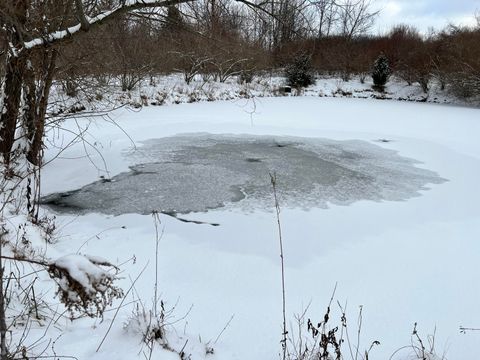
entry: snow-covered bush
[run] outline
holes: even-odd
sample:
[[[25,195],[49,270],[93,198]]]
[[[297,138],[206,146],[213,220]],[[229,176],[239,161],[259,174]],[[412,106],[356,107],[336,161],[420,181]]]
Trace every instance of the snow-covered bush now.
[[[375,61],[373,65],[372,72],[372,76],[375,88],[382,90],[387,82],[392,72],[387,57],[382,53]]]
[[[158,342],[159,345],[165,348],[168,348],[168,342],[166,338],[166,332],[164,320],[163,302],[162,305],[162,312],[158,316],[154,316],[153,311],[147,310],[138,306],[138,304],[132,315],[124,325],[125,330],[133,335],[140,335],[144,344],[150,345],[154,342]]]
[[[164,303],[160,301],[160,312],[155,315],[155,310],[149,310],[139,303],[137,303],[133,312],[124,325],[124,330],[130,335],[137,337],[141,337],[143,343],[147,349],[142,351],[146,358],[150,358],[155,348],[159,348],[178,355],[179,360],[199,360],[204,359],[208,355],[214,354],[214,349],[209,342],[203,343],[200,336],[190,336],[186,334],[184,329],[183,334],[177,330],[173,324],[179,321],[174,319],[173,310],[175,309],[165,310]]]
[[[480,96],[480,73],[476,74],[475,73],[461,72],[457,72],[449,75],[448,78],[448,88],[451,93],[455,96],[461,99],[466,99],[471,98],[476,96]]]
[[[101,267],[116,268],[103,258],[74,254],[61,257],[50,264],[48,268],[49,274],[58,283],[58,288],[57,293],[62,303],[64,303],[73,318],[76,313],[85,314],[91,317],[101,317],[107,306],[111,305],[113,299],[123,297],[123,290],[113,285],[116,276]]]
[[[295,57],[291,63],[286,66],[285,71],[285,75],[287,79],[287,85],[288,85],[294,88],[299,88],[306,87],[313,84],[315,82],[312,64],[311,63],[311,56],[304,54]]]

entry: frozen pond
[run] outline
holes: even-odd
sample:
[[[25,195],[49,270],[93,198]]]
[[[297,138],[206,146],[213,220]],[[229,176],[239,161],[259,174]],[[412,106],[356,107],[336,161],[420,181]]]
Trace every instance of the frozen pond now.
[[[396,152],[368,142],[359,140],[341,141],[313,138],[242,135],[216,135],[198,133],[148,140],[135,152],[124,154],[133,164],[128,172],[122,173],[109,180],[98,181],[71,192],[53,194],[43,198],[43,203],[57,211],[73,213],[97,212],[116,215],[128,213],[148,214],[154,210],[170,213],[202,212],[221,207],[240,207],[246,211],[258,208],[269,208],[273,206],[270,174],[275,172],[282,206],[305,208],[326,208],[328,203],[346,205],[361,200],[384,201],[402,201],[419,195],[421,190],[428,189],[427,184],[438,184],[447,181],[434,172],[421,168],[415,160],[399,156]]]

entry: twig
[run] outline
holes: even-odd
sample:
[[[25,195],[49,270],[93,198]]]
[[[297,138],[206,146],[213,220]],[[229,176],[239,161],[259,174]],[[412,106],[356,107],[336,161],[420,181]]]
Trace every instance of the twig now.
[[[147,267],[148,265],[148,261],[147,263],[132,283],[128,290],[125,294],[117,309],[111,322],[107,330],[107,331],[101,341],[96,350],[96,352],[98,352],[103,344],[111,329],[120,309],[121,309],[123,303],[134,286]]]
[[[345,329],[345,334],[347,341],[348,346],[351,358],[354,359],[353,350],[352,351],[352,346],[349,335],[348,330],[346,314],[347,308],[348,303],[346,302],[344,306],[341,305],[339,301],[337,301],[337,303],[342,313],[342,330]],[[343,337],[343,332],[342,335]]]
[[[282,288],[282,306],[283,326],[282,341],[281,339],[282,347],[282,359],[285,360],[286,358],[287,333],[288,335],[286,320],[286,299],[285,278],[284,255],[282,233],[280,215],[280,206],[278,201],[276,185],[277,183],[276,173],[269,173],[273,191],[275,206],[278,229],[278,233],[280,250],[281,268]]]
[[[234,313],[226,324],[225,326],[219,334],[215,340],[213,344],[215,345],[219,339],[226,329],[227,329],[234,318],[235,314]]]
[[[161,222],[158,211],[154,211],[153,210],[152,215],[154,219],[155,231],[155,273],[154,296],[154,316],[158,318],[158,312],[157,308],[158,300],[158,259],[159,243],[164,233],[164,228],[160,234],[159,231],[158,225],[162,223]]]
[[[184,351],[188,343],[189,339],[187,339],[180,352],[179,351],[179,355],[182,360],[184,359],[184,355],[185,355]]]
[[[362,316],[363,306],[361,305],[360,304],[359,309],[358,324],[357,337],[356,352],[355,356],[355,360],[357,360],[359,354],[360,340],[361,331],[362,325]]]
[[[464,334],[468,331],[480,331],[480,328],[476,328],[466,327],[460,326],[460,332]]]
[[[46,267],[48,267],[50,264],[44,261],[39,261],[31,259],[15,257],[6,256],[0,255],[1,260],[2,259],[16,261],[25,262],[35,264]]]
[[[2,259],[3,259],[2,253],[3,243],[3,239],[4,231],[0,235],[0,355],[2,360],[7,359],[6,333],[7,331],[6,321],[5,306],[5,301],[3,289],[3,277],[4,271]]]

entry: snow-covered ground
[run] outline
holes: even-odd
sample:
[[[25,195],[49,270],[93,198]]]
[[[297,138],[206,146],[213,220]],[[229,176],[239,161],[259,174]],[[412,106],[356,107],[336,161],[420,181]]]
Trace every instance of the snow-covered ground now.
[[[328,209],[314,208],[309,210],[283,207],[281,213],[286,269],[287,317],[295,328],[294,315],[309,306],[308,315],[314,323],[321,321],[334,287],[338,283],[335,298],[343,304],[348,301],[347,313],[351,343],[355,347],[358,308],[364,306],[360,350],[367,349],[374,339],[382,343],[371,351],[370,359],[388,359],[400,347],[411,344],[411,334],[415,321],[424,340],[436,330],[435,345],[440,356],[445,351],[449,360],[480,358],[477,331],[460,334],[459,327],[480,327],[480,290],[478,261],[480,229],[480,194],[477,183],[480,173],[479,110],[452,106],[372,100],[311,97],[247,99],[157,107],[149,106],[138,112],[121,109],[110,115],[116,124],[98,119],[90,124],[85,143],[77,143],[60,154],[51,146],[46,152],[46,160],[55,159],[46,166],[42,174],[43,194],[76,189],[93,181],[127,171],[134,158],[128,155],[142,141],[185,133],[238,134],[315,137],[337,140],[363,140],[421,162],[417,166],[433,171],[448,181],[435,185],[406,201],[359,201],[347,206],[330,205]],[[266,360],[279,358],[282,328],[280,263],[277,231],[272,197],[272,209],[245,212],[238,207],[184,215],[188,219],[221,224],[217,227],[181,222],[171,217],[160,215],[163,234],[159,244],[159,290],[167,308],[174,306],[171,331],[177,330],[173,347],[191,355],[192,360],[201,358]],[[106,312],[103,322],[87,319],[71,322],[61,320],[47,331],[51,339],[63,334],[55,344],[57,354],[74,356],[80,359],[125,359],[142,358],[141,335],[135,333],[135,323],[123,328],[132,316],[134,300],[140,298],[147,308],[152,308],[155,277],[155,226],[153,216],[133,214],[113,216],[92,213],[80,216],[57,215],[58,233],[55,243],[47,249],[52,258],[78,252],[102,256],[116,264],[123,263],[120,283],[126,291],[140,272],[147,266],[119,311],[111,330],[99,352],[95,351],[115,316],[115,311]],[[66,144],[73,134],[59,130],[49,132],[49,140]],[[87,124],[86,118],[62,124],[69,130],[76,131]],[[409,347],[397,353],[392,359],[409,359]],[[334,302],[333,322],[340,325],[339,311]],[[206,355],[200,343],[213,347],[214,354]],[[178,355],[164,351],[158,357],[176,359]],[[228,322],[226,329],[214,345],[215,340]]]

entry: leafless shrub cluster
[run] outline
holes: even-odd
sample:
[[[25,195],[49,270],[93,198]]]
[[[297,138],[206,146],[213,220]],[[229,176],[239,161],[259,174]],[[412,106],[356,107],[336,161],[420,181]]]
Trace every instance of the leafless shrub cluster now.
[[[131,316],[124,326],[127,331],[141,336],[142,341],[147,347],[148,354],[151,354],[156,343],[164,349],[169,349],[168,339],[167,339],[165,322],[166,312],[163,302],[161,302],[160,313],[155,316],[152,311],[147,310],[143,307],[137,304]]]
[[[427,337],[422,337],[419,332],[417,328],[417,323],[415,323],[412,331],[410,344],[402,347],[396,350],[391,356],[389,360],[402,359],[406,358],[418,360],[446,360],[446,352],[440,353],[438,352],[436,346],[436,328],[432,334],[425,336]]]
[[[321,321],[314,323],[307,315],[308,308],[304,310],[301,314],[295,316],[294,328],[292,325],[289,337],[288,358],[292,360],[341,360],[345,359],[358,360],[368,360],[374,347],[380,345],[380,342],[375,340],[369,344],[368,348],[361,350],[361,344],[360,337],[362,329],[363,313],[363,309],[361,305],[359,309],[356,336],[352,338],[349,332],[352,330],[347,323],[346,307],[337,302],[340,313],[339,319],[336,322],[332,317],[333,312],[332,304],[334,300],[335,290]]]

